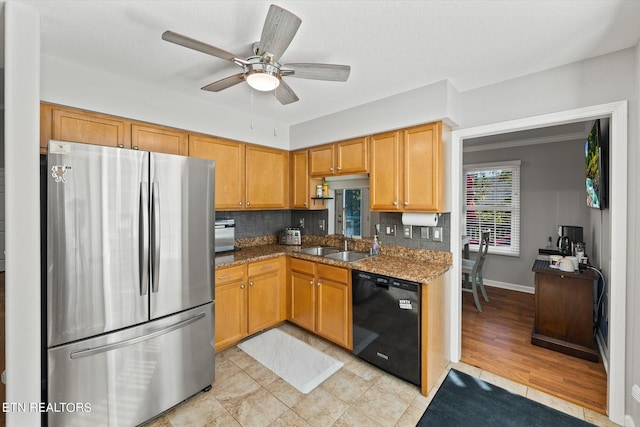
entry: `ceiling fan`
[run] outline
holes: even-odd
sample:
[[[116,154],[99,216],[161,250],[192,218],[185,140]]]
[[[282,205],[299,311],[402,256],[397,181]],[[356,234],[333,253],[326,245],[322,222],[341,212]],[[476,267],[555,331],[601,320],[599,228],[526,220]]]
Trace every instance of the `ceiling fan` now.
[[[291,42],[301,23],[301,19],[292,13],[275,5],[271,5],[268,12],[263,28],[260,41],[252,45],[253,55],[244,59],[238,55],[180,34],[170,31],[165,31],[162,35],[163,40],[205,53],[231,62],[241,67],[243,72],[222,79],[202,87],[202,90],[216,92],[229,88],[245,80],[254,90],[267,91],[275,90],[275,97],[284,105],[299,101],[298,97],[288,84],[284,81],[282,77],[297,77],[297,78],[344,82],[348,79],[350,72],[350,66],[344,65],[313,63],[288,63],[283,65],[278,61]]]

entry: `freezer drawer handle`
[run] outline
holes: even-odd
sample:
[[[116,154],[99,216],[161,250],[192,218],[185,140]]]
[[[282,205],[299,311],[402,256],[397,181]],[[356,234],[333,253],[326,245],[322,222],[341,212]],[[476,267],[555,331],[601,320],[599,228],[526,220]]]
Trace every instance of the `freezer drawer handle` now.
[[[143,182],[140,186],[141,190],[140,197],[140,215],[139,248],[140,290],[140,295],[143,296],[148,293],[149,279],[149,224],[148,201],[148,183]]]
[[[166,328],[155,331],[143,336],[137,337],[99,347],[81,350],[71,353],[69,358],[76,359],[91,356],[113,350],[135,344],[163,335],[186,326],[199,320],[205,317],[205,313],[203,312],[193,317],[179,322]]]
[[[153,183],[152,190],[152,220],[153,222],[151,227],[153,231],[152,241],[153,245],[152,268],[152,292],[157,293],[159,288],[160,248],[160,207],[158,183]]]

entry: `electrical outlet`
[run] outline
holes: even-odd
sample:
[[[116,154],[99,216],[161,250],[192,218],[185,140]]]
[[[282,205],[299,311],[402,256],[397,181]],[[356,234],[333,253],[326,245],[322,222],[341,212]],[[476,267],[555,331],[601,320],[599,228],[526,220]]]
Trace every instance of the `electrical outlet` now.
[[[412,239],[412,226],[410,225],[404,225],[403,228],[403,237],[406,239]]]
[[[429,227],[420,227],[420,238],[428,240],[429,238]]]
[[[298,227],[302,229],[304,229],[304,218],[299,218],[299,220]]]
[[[443,240],[443,235],[442,237],[443,229],[442,227],[433,227],[433,241],[436,242],[442,242]]]
[[[326,220],[323,219],[319,220],[319,229],[322,231],[324,231],[325,227],[325,221]]]
[[[396,226],[394,225],[385,225],[385,234],[388,236],[395,236],[396,234]]]

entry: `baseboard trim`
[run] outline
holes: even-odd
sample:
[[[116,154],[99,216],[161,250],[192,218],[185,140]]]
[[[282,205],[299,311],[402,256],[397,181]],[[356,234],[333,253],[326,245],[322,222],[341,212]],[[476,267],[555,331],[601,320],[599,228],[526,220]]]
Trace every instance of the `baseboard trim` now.
[[[509,283],[497,281],[492,280],[484,279],[484,285],[499,288],[516,291],[532,294],[536,293],[535,292],[535,287]]]
[[[600,331],[598,330],[596,334],[596,341],[600,355],[602,359],[603,365],[605,369],[607,376],[609,375],[609,361],[605,351],[605,344],[604,339]]]

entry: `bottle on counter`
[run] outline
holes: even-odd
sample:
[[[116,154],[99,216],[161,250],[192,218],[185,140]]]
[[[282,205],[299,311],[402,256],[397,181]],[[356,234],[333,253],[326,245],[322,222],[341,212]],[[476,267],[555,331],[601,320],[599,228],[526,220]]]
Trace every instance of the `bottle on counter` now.
[[[322,186],[322,197],[324,197],[328,198],[329,196],[329,186],[327,181],[323,181]]]
[[[377,233],[374,237],[372,249],[372,255],[378,255],[379,253],[379,245]]]

